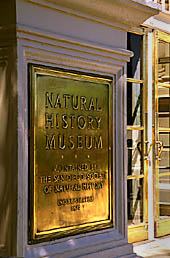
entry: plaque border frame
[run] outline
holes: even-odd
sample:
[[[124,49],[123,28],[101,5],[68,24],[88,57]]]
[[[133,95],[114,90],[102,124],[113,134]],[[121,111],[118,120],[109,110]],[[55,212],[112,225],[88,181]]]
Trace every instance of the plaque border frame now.
[[[105,76],[96,74],[77,71],[70,69],[70,70],[62,68],[57,67],[53,67],[31,63],[28,63],[28,105],[29,113],[28,126],[29,130],[28,141],[29,150],[28,154],[29,156],[28,183],[29,183],[28,188],[29,193],[28,194],[28,244],[34,244],[52,240],[60,239],[64,237],[77,235],[84,233],[88,233],[104,229],[114,228],[115,224],[115,213],[113,209],[115,205],[115,199],[114,183],[113,150],[114,149],[113,142],[113,89],[114,79],[109,76]],[[108,165],[109,169],[108,173],[109,181],[109,211],[110,219],[101,221],[85,223],[80,226],[71,226],[71,229],[62,229],[60,233],[59,230],[60,229],[48,230],[48,232],[43,231],[39,233],[36,232],[35,223],[36,218],[35,209],[34,177],[35,171],[35,155],[34,149],[35,135],[34,130],[35,100],[36,74],[51,75],[66,78],[75,78],[79,80],[105,84],[109,85],[109,97],[108,95],[109,102],[108,106],[109,110],[108,118],[109,126],[108,135],[109,133],[109,142],[108,146],[109,160]]]

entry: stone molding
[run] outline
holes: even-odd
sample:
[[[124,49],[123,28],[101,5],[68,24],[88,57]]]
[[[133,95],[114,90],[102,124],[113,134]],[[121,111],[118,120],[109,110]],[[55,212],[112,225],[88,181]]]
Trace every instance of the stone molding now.
[[[22,26],[17,26],[17,39],[22,42],[23,47],[24,45],[24,56],[29,59],[29,58],[38,60],[44,62],[44,61],[49,62],[56,65],[65,65],[74,68],[78,67],[82,69],[89,69],[94,72],[100,72],[105,73],[116,74],[130,59],[132,52],[125,49],[111,47],[100,44],[95,44],[91,42],[85,42],[80,40],[76,40],[68,36],[54,34],[47,32],[45,33],[40,30],[35,29]]]
[[[170,33],[170,14],[165,12],[160,12],[159,14],[153,17],[152,17],[145,21],[143,25],[153,29],[155,29],[163,31],[167,33]]]
[[[76,0],[64,0],[66,1],[60,0],[26,0],[33,4],[42,6],[48,8],[59,10],[59,11],[86,18],[97,22],[106,24],[122,30],[128,30],[131,28],[140,26],[142,23],[150,17],[156,15],[160,10],[159,4],[156,4],[151,1],[143,0],[145,1],[139,0],[97,0],[93,1],[89,0],[84,1]]]
[[[131,56],[131,52],[117,48],[110,49],[100,45],[83,43],[69,40],[69,37],[64,39],[58,36],[54,38],[46,35],[40,35],[40,33],[26,30],[17,27],[18,53],[19,58],[18,65],[23,72],[18,74],[18,80],[19,94],[20,98],[18,104],[20,112],[20,120],[19,128],[21,128],[19,136],[20,137],[19,146],[19,157],[23,156],[20,163],[19,173],[23,178],[24,184],[19,184],[20,207],[24,207],[19,212],[19,217],[23,219],[23,223],[18,230],[18,237],[20,245],[17,252],[27,258],[32,258],[48,256],[49,257],[84,257],[95,258],[104,256],[109,257],[117,257],[121,255],[124,257],[136,257],[132,250],[132,246],[127,243],[125,228],[125,219],[123,214],[119,215],[125,206],[124,192],[123,167],[123,162],[119,162],[120,156],[124,159],[124,152],[122,149],[126,145],[121,142],[124,140],[123,133],[122,116],[124,112],[123,92],[122,88],[125,84],[123,71],[125,64]],[[28,179],[27,154],[28,150],[26,145],[28,128],[27,120],[28,114],[27,91],[27,82],[28,72],[27,63],[33,63],[62,68],[69,68],[81,71],[92,72],[96,74],[109,75],[113,77],[113,87],[114,95],[118,97],[121,101],[115,101],[117,119],[114,114],[113,121],[115,125],[116,134],[114,138],[119,144],[121,151],[121,155],[118,155],[120,150],[115,150],[115,144],[113,153],[118,153],[113,156],[113,164],[115,164],[119,175],[113,184],[123,190],[119,195],[119,199],[115,195],[115,227],[110,229],[106,229],[102,231],[91,232],[39,244],[31,245],[27,245],[27,230],[28,226],[27,209],[27,202],[23,201],[28,199],[28,192],[27,185]],[[114,56],[122,58],[118,67]],[[117,85],[116,78],[120,78]],[[25,197],[23,199],[23,191]],[[22,174],[25,170],[25,175]],[[114,170],[114,177],[116,172]]]

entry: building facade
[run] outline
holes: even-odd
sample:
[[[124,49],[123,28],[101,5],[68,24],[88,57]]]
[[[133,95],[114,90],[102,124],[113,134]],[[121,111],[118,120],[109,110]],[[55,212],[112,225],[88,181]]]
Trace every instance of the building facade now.
[[[170,156],[169,149],[170,126],[169,121],[170,102],[169,93],[169,30],[169,1],[154,1],[159,3],[161,7],[160,13],[144,22],[141,33],[128,33],[128,43],[127,48],[133,51],[134,55],[131,61],[128,65],[127,78],[127,134],[128,156],[128,174],[127,178],[128,196],[129,236],[129,241],[135,242],[147,239],[152,239],[156,237],[164,236],[169,234],[169,201],[170,197],[169,190],[169,160]]]
[[[80,1],[76,0],[9,0],[0,2],[0,112],[1,116],[0,143],[0,256],[31,257],[136,257],[131,243],[163,236],[169,234],[170,213],[169,209],[170,201],[169,181],[170,175],[170,7],[169,1],[115,0]]]

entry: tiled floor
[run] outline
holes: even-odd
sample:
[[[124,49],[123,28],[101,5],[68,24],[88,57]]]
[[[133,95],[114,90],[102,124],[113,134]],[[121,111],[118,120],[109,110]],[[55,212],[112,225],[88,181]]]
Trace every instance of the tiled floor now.
[[[134,252],[136,252],[136,254],[142,257],[157,258],[155,257],[166,258],[170,257],[170,236],[162,238],[155,239],[154,241],[152,241],[143,243],[135,244],[134,245]]]

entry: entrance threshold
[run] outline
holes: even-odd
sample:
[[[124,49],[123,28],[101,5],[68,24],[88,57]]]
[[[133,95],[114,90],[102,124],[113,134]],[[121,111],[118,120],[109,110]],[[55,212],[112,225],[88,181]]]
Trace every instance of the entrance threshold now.
[[[154,240],[150,241],[145,241],[133,244],[134,252],[140,257],[146,257],[155,258],[157,257],[166,258],[170,257],[170,235],[165,237],[159,238],[155,238]]]

